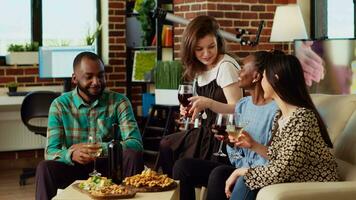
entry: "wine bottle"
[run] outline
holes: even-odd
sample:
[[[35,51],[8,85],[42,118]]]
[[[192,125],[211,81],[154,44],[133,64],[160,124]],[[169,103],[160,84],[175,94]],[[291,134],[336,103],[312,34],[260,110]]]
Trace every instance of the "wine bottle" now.
[[[115,183],[120,185],[123,179],[122,172],[122,159],[123,161],[122,154],[122,146],[120,142],[120,135],[118,131],[118,127],[117,123],[113,123],[115,124],[112,124],[112,129],[113,139],[108,145],[108,168],[109,170],[108,175],[111,180]]]

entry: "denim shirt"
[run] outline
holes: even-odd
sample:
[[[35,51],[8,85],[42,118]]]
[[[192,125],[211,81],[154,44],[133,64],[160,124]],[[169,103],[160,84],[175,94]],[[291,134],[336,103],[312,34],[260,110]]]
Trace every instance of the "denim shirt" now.
[[[253,104],[251,95],[241,99],[235,108],[235,113],[241,114],[240,119],[236,118],[236,122],[243,121],[248,122],[248,123],[244,130],[249,133],[254,140],[259,143],[265,145],[268,143],[271,138],[271,133],[272,123],[275,115],[278,108],[277,104],[273,101],[265,105],[257,105]],[[264,165],[269,161],[260,155],[253,151],[245,148],[231,147],[227,145],[227,151],[231,164],[237,168],[244,167],[252,167],[257,166]],[[242,158],[237,159],[232,155],[237,154]]]

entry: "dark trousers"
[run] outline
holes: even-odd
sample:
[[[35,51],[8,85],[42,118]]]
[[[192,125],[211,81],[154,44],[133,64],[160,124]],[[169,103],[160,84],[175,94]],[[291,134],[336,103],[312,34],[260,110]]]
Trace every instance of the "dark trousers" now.
[[[159,156],[160,154],[159,158],[158,165],[162,167],[162,169],[163,173],[169,175],[167,176],[172,177],[172,173],[173,167],[175,160],[174,152],[171,147],[172,143],[172,139],[171,141],[168,137],[163,137],[160,143],[159,152],[160,150]]]
[[[45,200],[50,199],[56,195],[58,188],[63,189],[70,185],[70,184],[76,180],[84,180],[88,178],[88,174],[93,171],[93,163],[83,165],[76,163],[72,166],[61,162],[49,160],[46,160],[39,163],[37,167],[36,176],[36,200]],[[139,173],[143,170],[144,166],[142,152],[137,152],[133,150],[128,149],[123,151],[123,176],[125,177],[134,175]],[[97,161],[97,170],[105,176],[107,175],[108,167],[107,159],[102,159],[98,158]]]
[[[224,191],[225,185],[226,180],[235,169],[233,166],[228,165],[221,163],[212,161],[196,159],[183,159],[176,161],[173,170],[173,178],[180,181],[180,200],[195,200],[195,187],[204,186],[208,188],[207,199],[210,200],[214,199],[219,200],[227,199]]]

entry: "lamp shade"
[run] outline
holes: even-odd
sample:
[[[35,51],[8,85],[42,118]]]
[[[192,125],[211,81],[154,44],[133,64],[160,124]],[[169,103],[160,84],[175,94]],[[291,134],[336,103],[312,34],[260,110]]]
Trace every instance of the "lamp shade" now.
[[[290,42],[295,40],[296,39],[307,39],[308,37],[305,26],[304,22],[299,6],[296,4],[289,4],[287,5],[277,6],[276,11],[274,17],[272,29],[270,40],[272,42]]]

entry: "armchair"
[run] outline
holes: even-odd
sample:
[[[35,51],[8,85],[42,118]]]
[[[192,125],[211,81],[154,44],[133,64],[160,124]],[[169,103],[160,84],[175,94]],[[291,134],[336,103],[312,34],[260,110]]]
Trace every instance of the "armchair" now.
[[[312,94],[312,98],[328,129],[330,137],[334,145],[333,152],[337,159],[340,179],[340,182],[328,182],[322,183],[318,182],[298,183],[287,183],[271,185],[261,189],[257,196],[256,200],[301,200],[324,200],[339,199],[348,200],[355,199],[356,195],[356,95],[336,95]]]

